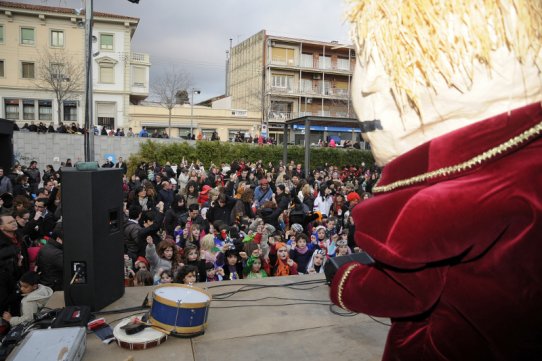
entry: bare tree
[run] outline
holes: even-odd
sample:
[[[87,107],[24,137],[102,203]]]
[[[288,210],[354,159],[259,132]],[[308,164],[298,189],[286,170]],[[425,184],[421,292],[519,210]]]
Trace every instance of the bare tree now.
[[[190,77],[182,71],[179,71],[174,68],[170,68],[154,80],[151,89],[161,106],[167,109],[169,113],[168,124],[168,134],[171,138],[171,128],[172,110],[178,102],[179,95],[184,91],[186,92],[191,84]]]
[[[83,83],[85,74],[83,62],[75,60],[62,50],[50,51],[46,50],[41,52],[39,57],[36,81],[36,85],[38,88],[50,91],[54,93],[57,102],[58,122],[61,122],[61,116],[62,102],[66,100],[75,100],[79,97],[83,89]]]

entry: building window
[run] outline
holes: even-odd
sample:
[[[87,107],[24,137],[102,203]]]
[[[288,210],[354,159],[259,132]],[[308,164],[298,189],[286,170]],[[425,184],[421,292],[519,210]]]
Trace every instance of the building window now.
[[[292,89],[292,82],[293,78],[292,76],[282,75],[272,75],[272,87],[279,88],[290,89],[288,90]]]
[[[231,141],[243,141],[244,139],[244,134],[250,130],[246,129],[233,129],[229,128],[228,131],[228,140]]]
[[[63,104],[63,120],[66,121],[77,121],[77,102],[75,101],[64,101]]]
[[[26,45],[33,45],[35,44],[34,35],[35,37],[34,30],[35,32],[34,28],[21,28],[21,44]]]
[[[101,64],[100,67],[100,71],[99,82],[102,83],[114,83],[114,65],[110,64]]]
[[[342,58],[338,58],[337,61],[337,68],[341,70],[350,70],[350,62],[348,59]]]
[[[34,79],[35,77],[35,64],[30,62],[22,62],[22,78],[27,79]]]
[[[211,140],[212,134],[217,131],[215,130],[217,129],[202,129],[202,135],[204,140]]]
[[[273,47],[271,50],[272,62],[273,64],[284,65],[295,65],[294,53],[294,49],[288,48]]]
[[[145,87],[146,85],[146,68],[142,67],[136,67],[138,66],[134,67],[133,68],[133,86],[140,87]]]
[[[322,69],[331,69],[331,57],[327,56],[320,56],[319,59],[319,68]]]
[[[8,119],[15,120],[19,120],[19,99],[5,99],[4,104],[5,114],[5,118]]]
[[[35,104],[34,100],[23,100],[23,119],[26,120],[34,120],[35,118]]]
[[[41,100],[38,102],[39,108],[39,120],[44,120],[48,121],[52,120],[52,101],[46,100]]]
[[[0,60],[0,78],[2,78],[5,76],[4,73],[5,75],[4,70],[4,60]]]
[[[109,103],[96,103],[97,121],[98,125],[106,127],[108,129],[114,129],[115,121],[116,107],[116,103],[113,102]]]
[[[111,34],[100,34],[100,49],[103,50],[113,50],[113,42],[114,36]]]
[[[303,53],[301,59],[302,63],[301,66],[304,67],[309,68],[313,68],[314,66],[313,54],[307,54]]]
[[[1,25],[0,23],[0,43],[4,43],[4,25]]]
[[[64,45],[64,32],[60,30],[51,30],[51,46],[54,47],[63,47]]]

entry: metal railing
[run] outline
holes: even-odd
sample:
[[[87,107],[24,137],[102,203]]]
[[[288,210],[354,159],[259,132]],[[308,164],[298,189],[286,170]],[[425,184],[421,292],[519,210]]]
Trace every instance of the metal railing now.
[[[314,114],[311,112],[289,112],[273,111],[268,112],[268,120],[279,121],[284,121],[301,117],[306,116],[313,116],[311,115],[320,116],[324,116],[340,118],[348,118],[349,116],[347,112],[336,112],[332,113],[331,111],[319,111]]]
[[[304,86],[299,87],[295,84],[289,87],[281,87],[271,86],[268,91],[273,94],[287,94],[305,96],[326,96],[344,99],[348,99],[349,93],[347,89],[333,88],[327,88],[321,89],[321,85],[316,87],[312,87]]]
[[[294,59],[286,59],[288,60],[280,59],[271,59],[270,64],[273,65],[282,66],[299,67],[308,69],[319,70],[327,70],[338,71],[353,72],[353,66],[351,65],[346,67],[337,63],[326,64],[322,64],[318,61],[301,61],[301,63]]]

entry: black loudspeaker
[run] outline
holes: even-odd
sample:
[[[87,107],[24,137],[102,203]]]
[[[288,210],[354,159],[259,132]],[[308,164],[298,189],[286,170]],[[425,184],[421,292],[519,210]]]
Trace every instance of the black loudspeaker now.
[[[0,165],[4,170],[4,175],[8,175],[13,165],[14,156],[13,149],[13,122],[9,120],[0,118]]]
[[[62,195],[62,214],[64,233],[64,296],[66,305],[88,305],[92,311],[101,309],[118,299],[124,294],[124,255],[122,214],[123,208],[122,177],[122,169],[99,168],[91,171],[79,171],[74,168],[63,168],[61,189]]]

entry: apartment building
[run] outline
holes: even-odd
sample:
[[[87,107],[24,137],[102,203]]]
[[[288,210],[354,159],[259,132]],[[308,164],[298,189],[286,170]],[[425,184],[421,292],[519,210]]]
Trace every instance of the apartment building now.
[[[306,116],[323,116],[333,118],[351,118],[355,117],[351,103],[350,94],[352,75],[355,63],[354,46],[340,44],[336,42],[325,42],[284,37],[269,35],[263,30],[231,48],[228,73],[229,95],[231,95],[233,108],[262,112],[263,133],[268,128],[270,136],[275,137],[282,141],[283,124],[285,120]],[[360,130],[336,128],[338,129],[314,129],[323,133],[317,136],[338,134],[348,139],[356,137],[352,133]]]
[[[77,122],[80,126],[84,123],[84,77],[79,74],[85,63],[84,11],[68,8],[0,1],[0,117],[16,121],[19,126],[32,121],[57,124],[61,121],[65,123]],[[140,19],[121,15],[94,12],[94,23],[93,36],[95,40],[92,51],[94,102],[94,124],[114,128],[127,126],[129,119],[129,105],[138,103],[148,96],[150,61],[148,54],[132,52],[131,41]],[[57,92],[69,89],[58,104]]]

